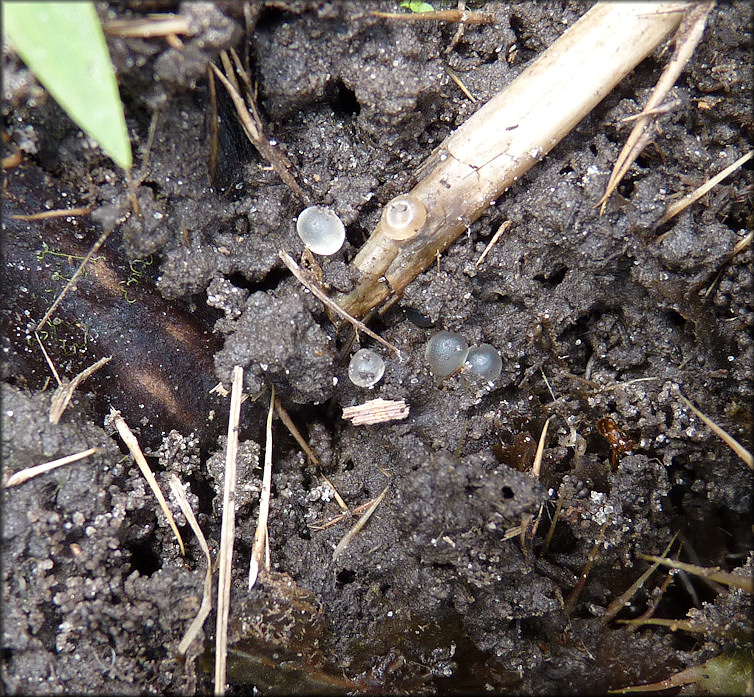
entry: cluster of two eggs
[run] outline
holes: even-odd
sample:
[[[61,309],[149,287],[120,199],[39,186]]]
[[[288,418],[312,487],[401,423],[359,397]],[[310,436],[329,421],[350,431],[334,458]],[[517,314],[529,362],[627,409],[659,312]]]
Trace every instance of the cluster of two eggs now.
[[[297,232],[304,243],[313,253],[329,256],[340,250],[345,240],[345,228],[341,220],[333,210],[322,206],[310,206],[302,211],[297,219]],[[396,197],[385,206],[380,223],[380,229],[389,237],[396,240],[408,239],[419,231],[426,221],[426,210],[423,204],[413,196],[408,194]]]

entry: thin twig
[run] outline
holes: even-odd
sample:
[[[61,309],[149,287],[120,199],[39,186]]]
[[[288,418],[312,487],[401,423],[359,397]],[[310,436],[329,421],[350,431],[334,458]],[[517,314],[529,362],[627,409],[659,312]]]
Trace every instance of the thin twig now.
[[[290,163],[286,157],[274,147],[270,141],[264,134],[261,121],[251,93],[247,91],[245,101],[240,92],[240,87],[234,75],[227,53],[223,51],[220,56],[225,68],[227,76],[215,65],[210,62],[210,67],[226,89],[234,104],[238,116],[245,133],[250,141],[265,160],[270,163],[277,174],[291,190],[298,197],[307,205],[311,205],[311,197],[303,190],[289,171]],[[245,73],[240,66],[240,74],[247,80]]]
[[[644,584],[659,566],[660,562],[657,561],[648,568],[628,589],[611,603],[604,614],[600,619],[600,623],[605,624],[615,617],[622,608],[630,601],[633,596]],[[661,556],[665,557],[669,552],[679,533],[676,533],[666,547]]]
[[[291,272],[307,289],[327,306],[342,318],[349,322],[358,330],[362,331],[369,336],[396,353],[399,359],[401,358],[401,351],[374,332],[361,322],[353,317],[332,300],[312,282],[307,278],[302,270],[292,257],[285,250],[280,250],[279,255],[282,260]]]
[[[443,67],[449,76],[455,83],[463,93],[472,103],[476,103],[478,101],[472,94],[461,80],[459,76],[448,66]]]
[[[588,576],[598,555],[598,553],[604,539],[607,523],[605,523],[601,528],[598,536],[588,556],[587,561],[580,575],[576,585],[567,599],[565,605],[565,612],[570,615],[573,610],[584,587]]]
[[[212,566],[210,552],[205,538],[190,506],[183,487],[175,473],[170,473],[169,484],[179,506],[196,537],[207,561],[202,600],[198,613],[185,633],[178,647],[178,654],[182,655],[186,653],[191,643],[201,629],[211,609],[212,591]]]
[[[676,47],[671,60],[663,72],[645,107],[636,122],[614,166],[604,194],[595,207],[600,206],[600,216],[604,213],[607,201],[627,172],[630,167],[654,136],[655,130],[652,124],[652,114],[662,104],[688,62],[701,39],[705,29],[708,16],[715,3],[711,2],[694,5],[682,22],[676,34]]]
[[[156,479],[144,456],[136,437],[128,426],[118,410],[112,408],[105,421],[107,426],[114,426],[129,450],[153,492],[179,544],[182,554],[185,555],[185,547],[171,511],[167,503]]]
[[[238,436],[244,368],[235,365],[233,375],[226,452],[224,487],[218,578],[214,689],[215,695],[225,695],[227,667],[227,642],[232,561],[235,527],[235,497],[237,465]]]
[[[51,210],[33,214],[25,215],[11,215],[10,218],[15,220],[26,221],[36,221],[62,217],[71,217],[85,215],[91,213],[93,209],[90,207],[77,207],[79,208],[65,209],[61,209]]]
[[[710,179],[704,184],[693,191],[687,194],[681,199],[669,205],[658,225],[661,225],[673,218],[708,192],[718,184],[737,170],[752,158],[754,151],[750,151],[732,164]],[[658,242],[665,238],[668,233],[664,233],[655,240]]]
[[[483,261],[505,231],[506,231],[512,226],[512,222],[509,220],[505,220],[495,233],[490,241],[487,245],[477,261],[475,265],[480,266]]]
[[[105,356],[79,373],[70,381],[63,379],[53,394],[51,401],[49,416],[49,422],[52,424],[58,424],[64,412],[71,400],[74,392],[80,384],[95,372],[111,361],[112,356]]]
[[[9,488],[20,484],[34,477],[57,468],[64,465],[81,460],[94,454],[100,450],[96,446],[86,450],[38,465],[23,469],[11,475],[3,485],[4,488]]]
[[[733,586],[741,589],[750,594],[754,594],[754,579],[750,576],[739,575],[728,572],[721,571],[719,567],[703,567],[657,556],[642,554],[638,554],[639,557],[647,561],[656,562],[668,567],[681,570],[729,586]]]
[[[704,414],[678,390],[678,396],[696,416],[702,420],[712,431],[728,445],[733,451],[750,469],[754,469],[754,458],[751,452],[747,449],[711,419]]]
[[[260,567],[265,563],[265,548],[268,541],[267,523],[268,519],[271,493],[271,484],[273,437],[272,427],[275,399],[275,389],[272,385],[270,404],[267,418],[266,429],[265,461],[259,507],[259,516],[255,534],[250,563],[248,587],[250,591],[255,584],[258,577]]]
[[[43,326],[52,315],[67,293],[69,289],[73,287],[83,271],[85,266],[89,261],[97,252],[107,239],[112,229],[108,227],[100,236],[90,249],[73,275],[37,326],[35,331],[40,331]]]
[[[340,541],[334,550],[332,560],[335,561],[364,526],[381,502],[388,491],[389,485],[387,485],[366,511],[351,529],[346,534]]]
[[[317,467],[321,467],[321,462],[302,435],[280,402],[276,397],[274,403],[276,412],[283,423],[297,442],[306,455],[310,462]]]
[[[546,438],[547,433],[550,421],[552,417],[548,417],[543,427],[535,456],[531,474],[537,480],[539,480],[541,465]]]

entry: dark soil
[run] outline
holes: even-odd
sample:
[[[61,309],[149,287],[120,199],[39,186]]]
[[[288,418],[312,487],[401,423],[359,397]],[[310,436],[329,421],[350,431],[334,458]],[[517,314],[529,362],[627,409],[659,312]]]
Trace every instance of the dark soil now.
[[[752,573],[751,470],[680,401],[679,390],[737,439],[751,448],[752,347],[751,246],[732,257],[734,247],[752,227],[752,162],[660,229],[665,206],[751,149],[751,15],[748,3],[721,4],[712,11],[704,38],[673,92],[681,105],[662,118],[662,131],[630,170],[602,218],[594,208],[631,126],[620,120],[639,112],[670,54],[658,49],[413,284],[371,327],[402,350],[402,362],[363,335],[349,351],[347,326],[338,331],[322,307],[283,267],[277,252],[302,253],[294,222],[303,206],[243,137],[221,93],[220,165],[213,186],[208,175],[210,105],[206,64],[227,47],[247,56],[266,125],[314,202],[334,207],[348,228],[343,250],[321,263],[332,292],[349,290],[354,278],[348,264],[374,227],[382,204],[411,187],[413,174],[432,149],[578,19],[588,4],[484,3],[495,24],[468,27],[450,50],[458,25],[395,22],[366,16],[368,8],[395,10],[393,3],[270,2],[251,5],[246,22],[241,3],[185,4],[134,1],[99,5],[103,20],[174,10],[191,17],[197,32],[178,51],[162,39],[109,39],[134,149],[140,215],[133,214],[125,179],[40,89],[14,54],[4,51],[4,129],[24,157],[4,178],[2,443],[5,474],[97,445],[98,454],[3,492],[3,687],[9,693],[190,693],[212,691],[214,612],[185,661],[175,651],[200,601],[206,562],[185,520],[174,506],[188,550],[185,558],[137,467],[102,421],[116,407],[137,434],[165,493],[170,472],[181,478],[214,555],[219,541],[228,398],[208,391],[240,364],[246,370],[231,617],[230,684],[237,693],[468,692],[588,693],[664,679],[675,672],[751,645],[750,595],[678,574],[659,598],[666,572],[656,571],[616,619],[638,618],[657,600],[655,618],[696,619],[695,631],[603,621],[605,611],[649,566],[637,553],[660,554],[677,532],[683,561]],[[269,537],[272,570],[248,593],[247,572],[257,516],[269,385],[323,463],[318,472],[276,419]],[[34,328],[103,228],[114,232],[43,334],[60,376],[70,378],[105,354],[114,360],[80,387],[59,425],[49,424],[50,372],[33,337]],[[504,359],[503,373],[492,390],[458,374],[437,385],[424,360],[424,344],[440,328],[495,345]],[[404,421],[357,428],[341,419],[341,409],[377,397],[406,400],[412,411]],[[335,562],[332,551],[356,518],[314,529],[339,513],[325,474],[351,509],[388,491],[369,521]],[[349,383],[347,357],[359,345],[380,351],[388,364],[383,380],[370,391]],[[91,205],[92,215],[24,223],[8,215]],[[529,472],[539,436],[550,418],[539,482]],[[513,224],[478,268],[474,262],[505,219]],[[471,103],[447,75],[450,66],[479,101]],[[149,125],[156,113],[155,137],[145,165]],[[589,559],[594,561],[578,595],[579,579]],[[528,520],[526,535],[505,535]],[[553,535],[546,540],[557,505],[560,511]]]

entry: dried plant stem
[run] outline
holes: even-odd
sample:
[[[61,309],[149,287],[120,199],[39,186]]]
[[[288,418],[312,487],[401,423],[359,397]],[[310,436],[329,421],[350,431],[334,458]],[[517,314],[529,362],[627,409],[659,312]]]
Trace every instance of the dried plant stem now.
[[[260,497],[258,525],[255,534],[250,563],[248,587],[251,591],[257,580],[260,568],[265,562],[265,557],[269,563],[269,551],[265,556],[265,551],[268,550],[268,534],[267,525],[271,493],[272,456],[273,442],[272,427],[275,399],[274,385],[271,390],[270,406],[268,412],[266,427],[265,461],[264,465],[262,487]]]
[[[684,68],[702,37],[708,16],[715,2],[696,4],[685,17],[676,37],[676,48],[670,62],[663,72],[647,104],[637,120],[615,164],[603,196],[597,204],[601,206],[600,214],[604,213],[606,202],[633,163],[656,134],[652,117],[660,107]]]
[[[71,278],[51,306],[37,326],[35,331],[40,331],[43,326],[52,315],[70,289],[75,286],[76,282],[82,273],[86,265],[97,252],[107,239],[112,229],[108,228],[103,232],[90,249]]]
[[[182,554],[185,555],[185,547],[171,511],[167,503],[156,479],[144,456],[137,439],[122,417],[119,411],[112,408],[106,420],[106,425],[113,425],[131,453],[134,459],[153,492],[179,544]]]
[[[11,219],[25,221],[36,221],[62,217],[71,217],[85,215],[91,213],[93,209],[89,207],[77,207],[79,208],[65,209],[61,209],[51,210],[33,214],[25,215],[14,215],[10,216]]]
[[[688,194],[681,199],[669,205],[665,213],[659,223],[660,225],[673,218],[708,192],[718,184],[737,170],[744,164],[752,158],[754,151],[750,151],[710,179],[704,184]],[[665,233],[656,240],[661,241],[668,233]]]
[[[751,452],[712,420],[703,413],[679,391],[678,395],[687,407],[699,418],[720,438],[731,448],[734,452],[750,469],[754,469],[754,457]]]
[[[169,484],[179,506],[196,537],[207,561],[207,566],[200,609],[186,632],[178,647],[179,656],[185,654],[193,640],[201,629],[211,609],[212,591],[212,565],[210,552],[205,538],[191,508],[182,485],[175,474],[171,474]]]
[[[418,235],[399,243],[390,240],[378,226],[352,262],[362,275],[356,289],[338,298],[339,305],[354,317],[362,317],[372,308],[384,302],[392,294],[398,295],[446,249],[505,191],[544,156],[646,56],[679,24],[686,2],[644,3],[606,3],[598,3],[534,62],[515,81],[486,104],[435,150],[418,172],[419,183],[409,192],[426,206],[428,220]]]
[[[358,330],[362,331],[369,336],[396,353],[399,358],[401,357],[400,350],[375,333],[364,324],[350,315],[307,278],[301,269],[292,257],[284,251],[280,250],[279,255],[282,260],[297,279],[314,295],[342,318],[349,322]]]
[[[67,464],[78,461],[96,453],[99,449],[95,446],[86,450],[51,461],[27,468],[19,471],[10,476],[4,484],[4,488],[9,488],[20,484],[34,477]]]
[[[235,527],[235,496],[237,465],[238,433],[243,382],[243,367],[234,366],[227,439],[221,534],[219,557],[218,589],[215,655],[214,694],[224,696],[227,670],[227,643],[232,561]]]
[[[102,358],[82,371],[71,380],[65,379],[61,382],[57,375],[57,371],[53,371],[60,384],[53,394],[50,407],[49,418],[50,423],[55,424],[59,423],[61,417],[71,400],[74,392],[80,384],[95,372],[111,361],[112,356],[107,356]],[[51,362],[45,350],[44,353],[52,368]]]
[[[269,138],[265,135],[261,118],[256,103],[250,80],[243,67],[236,53],[231,48],[230,56],[225,50],[219,54],[225,70],[225,74],[213,64],[209,65],[226,89],[233,102],[240,121],[246,135],[262,157],[270,164],[278,175],[297,197],[307,205],[311,205],[312,199],[299,185],[289,170],[292,166],[288,158],[273,145]],[[242,88],[235,76],[236,71],[245,84]]]
[[[651,555],[639,554],[638,556],[644,560],[654,562],[674,569],[678,569],[728,586],[733,586],[741,589],[750,594],[754,594],[754,580],[749,576],[739,575],[719,570],[719,567],[703,567],[696,565],[656,556]]]
[[[377,496],[366,511],[340,541],[334,550],[333,555],[333,561],[337,559],[340,555],[364,526],[381,502],[388,491],[389,485],[383,489],[378,498]]]
[[[660,562],[656,561],[620,596],[611,603],[604,614],[600,619],[601,624],[605,624],[615,617],[626,604],[630,601],[633,596],[643,585],[651,575],[659,567]],[[669,552],[679,533],[676,533],[666,547],[661,556],[665,557]]]

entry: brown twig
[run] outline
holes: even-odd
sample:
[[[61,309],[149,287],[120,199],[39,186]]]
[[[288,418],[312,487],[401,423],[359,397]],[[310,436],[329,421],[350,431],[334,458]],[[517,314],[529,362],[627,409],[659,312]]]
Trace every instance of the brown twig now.
[[[294,276],[315,296],[342,318],[349,322],[358,330],[362,331],[369,336],[396,353],[396,354],[401,359],[401,354],[400,350],[375,333],[360,321],[350,315],[307,278],[305,274],[292,257],[284,251],[280,249],[279,256]]]
[[[704,184],[693,191],[687,194],[681,199],[669,205],[658,225],[661,225],[676,216],[708,192],[718,184],[737,170],[744,164],[752,158],[754,151],[750,151],[710,179]],[[659,242],[666,237],[669,233],[665,233],[658,237],[656,241]]]
[[[676,47],[670,62],[663,72],[648,102],[636,122],[615,164],[608,182],[605,193],[595,207],[600,206],[600,216],[604,213],[607,201],[636,159],[653,138],[656,133],[652,116],[663,102],[688,62],[701,39],[705,28],[708,16],[715,2],[694,4],[684,19],[676,34]]]
[[[72,217],[86,215],[92,212],[92,207],[78,207],[70,209],[60,209],[52,210],[26,215],[14,215],[10,216],[11,219],[25,221],[35,221],[44,220],[62,217]]]
[[[369,507],[352,528],[346,534],[340,541],[334,550],[332,558],[334,562],[366,524],[387,493],[389,486],[388,484],[383,490],[374,500]]]
[[[112,408],[105,422],[107,426],[113,425],[131,453],[144,477],[147,481],[165,516],[179,544],[182,554],[185,555],[185,547],[171,511],[155,477],[144,456],[137,439],[122,417],[119,411]]]
[[[312,199],[298,184],[290,171],[291,163],[280,151],[276,149],[270,140],[264,133],[261,117],[257,108],[250,80],[242,66],[236,53],[232,49],[233,65],[227,52],[222,50],[220,57],[225,71],[225,75],[215,64],[210,64],[211,69],[225,87],[234,105],[241,124],[248,138],[261,155],[273,168],[278,175],[297,197],[307,205],[311,205]],[[235,76],[236,71],[242,78],[245,89],[241,88]]]

